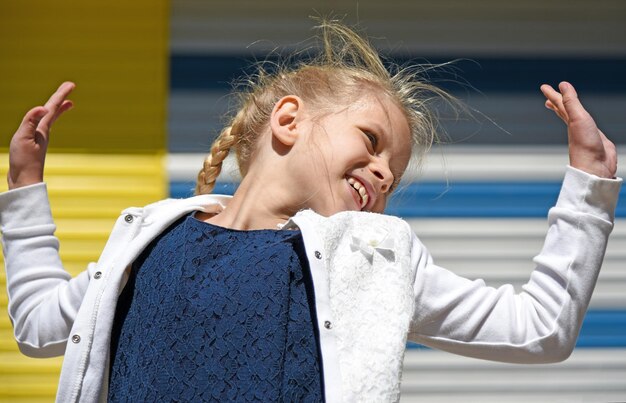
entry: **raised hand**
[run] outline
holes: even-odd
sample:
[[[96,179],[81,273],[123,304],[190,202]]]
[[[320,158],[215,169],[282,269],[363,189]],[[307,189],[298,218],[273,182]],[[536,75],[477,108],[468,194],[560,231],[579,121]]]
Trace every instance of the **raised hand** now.
[[[559,92],[550,86],[545,84],[541,86],[541,90],[546,98],[546,107],[552,110],[568,125],[569,158],[571,166],[600,177],[615,178],[617,167],[617,157],[615,145],[599,130],[590,114],[586,111],[580,102],[573,86],[566,82],[560,82],[559,87]]]
[[[11,140],[9,151],[9,169],[7,177],[8,187],[12,189],[36,183],[42,182],[45,158],[49,140],[50,128],[58,117],[73,106],[72,102],[66,99],[76,85],[71,82],[64,82],[43,106],[34,107],[26,113],[18,129]]]

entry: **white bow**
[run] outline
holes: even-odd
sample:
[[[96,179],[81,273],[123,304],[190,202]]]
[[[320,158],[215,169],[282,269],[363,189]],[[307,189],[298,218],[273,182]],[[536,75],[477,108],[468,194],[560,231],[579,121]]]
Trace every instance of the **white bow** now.
[[[389,262],[395,262],[395,254],[394,249],[395,241],[387,235],[381,241],[373,239],[368,242],[352,235],[352,243],[350,246],[353,252],[358,250],[364,255],[370,264],[372,264],[375,252],[377,252]]]

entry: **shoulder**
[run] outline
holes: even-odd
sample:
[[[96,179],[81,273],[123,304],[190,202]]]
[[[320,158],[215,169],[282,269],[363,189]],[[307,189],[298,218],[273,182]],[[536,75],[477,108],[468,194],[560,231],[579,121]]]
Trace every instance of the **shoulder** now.
[[[187,198],[178,199],[170,198],[164,199],[147,205],[141,208],[135,207],[128,207],[123,213],[141,210],[146,214],[157,214],[164,211],[191,211],[195,210],[204,211],[210,211],[216,209],[223,209],[228,203],[232,196],[224,195],[217,195],[209,194],[207,195],[200,195]]]
[[[205,211],[210,212],[212,208],[218,210],[224,208],[231,196],[211,195],[202,195],[183,199],[166,199],[141,207],[130,207],[124,210],[118,218],[101,257],[103,260],[111,254],[116,254],[120,248],[127,247],[120,244],[121,240],[128,242],[128,232],[132,233],[133,242],[143,247],[166,228],[185,214],[195,211]]]
[[[294,222],[305,232],[308,228],[314,228],[316,233],[325,239],[332,239],[337,240],[343,238],[351,239],[355,237],[363,239],[367,239],[367,243],[379,243],[386,239],[395,239],[410,243],[414,235],[410,225],[404,220],[398,217],[375,213],[351,211],[338,213],[328,217],[322,216],[310,210],[305,210],[298,213],[294,218]]]

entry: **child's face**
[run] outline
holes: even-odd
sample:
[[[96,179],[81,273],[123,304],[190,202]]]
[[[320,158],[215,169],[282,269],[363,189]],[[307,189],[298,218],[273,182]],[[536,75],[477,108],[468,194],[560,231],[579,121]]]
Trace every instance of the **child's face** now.
[[[308,179],[298,186],[299,190],[307,200],[306,206],[323,215],[331,215],[340,211],[357,210],[383,212],[389,195],[397,185],[408,164],[411,154],[411,139],[409,126],[406,117],[397,105],[385,97],[367,96],[351,106],[317,120],[311,120],[311,128],[307,142],[307,156],[301,156],[299,161]]]

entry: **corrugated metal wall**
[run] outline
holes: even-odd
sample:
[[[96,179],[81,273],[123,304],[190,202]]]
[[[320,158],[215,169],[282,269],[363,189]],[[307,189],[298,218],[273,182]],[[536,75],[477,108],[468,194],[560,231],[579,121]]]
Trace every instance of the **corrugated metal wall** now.
[[[22,2],[0,2],[0,91],[3,95],[0,104],[3,112],[0,121],[0,146],[5,150],[21,116],[33,105],[42,104],[63,80],[73,80],[78,85],[72,97],[76,104],[71,118],[61,119],[55,127],[56,136],[51,146],[53,151],[90,152],[137,152],[152,153],[165,150],[165,139],[163,125],[165,114],[164,102],[168,89],[168,3],[164,1],[113,2],[84,4],[72,1],[52,2],[30,0]]]
[[[590,2],[579,0],[499,2],[494,0],[460,1],[276,1],[209,2],[197,0],[178,0],[172,3],[170,19],[167,1],[94,4],[32,1],[0,3],[0,91],[6,96],[1,100],[0,137],[5,147],[22,114],[63,79],[77,80],[76,108],[56,126],[53,148],[79,156],[70,172],[83,172],[98,166],[117,167],[106,188],[81,175],[75,185],[67,185],[67,153],[50,158],[50,173],[56,171],[61,179],[52,179],[53,198],[66,253],[64,259],[73,272],[95,258],[108,229],[108,222],[83,221],[63,216],[67,212],[93,217],[98,214],[74,209],[83,204],[69,204],[76,194],[124,188],[125,199],[113,197],[117,204],[100,206],[108,214],[126,205],[144,204],[163,193],[162,153],[169,150],[170,195],[187,196],[202,156],[208,148],[226,110],[229,84],[254,59],[279,46],[293,47],[312,36],[310,15],[346,15],[346,22],[358,22],[377,46],[400,61],[441,62],[462,58],[451,73],[431,77],[479,111],[474,119],[447,125],[453,146],[433,151],[421,180],[412,172],[390,210],[407,218],[440,264],[468,277],[482,277],[492,284],[523,282],[532,267],[531,258],[539,249],[545,227],[543,216],[554,199],[566,160],[565,136],[562,124],[544,109],[538,85],[563,79],[572,80],[603,129],[621,145],[626,145],[626,81],[622,80],[626,65],[626,3],[619,0]],[[624,203],[620,203],[615,233],[608,250],[606,263],[575,353],[566,363],[546,366],[512,366],[467,359],[432,350],[409,349],[405,362],[403,401],[618,401],[626,399],[626,300],[623,291],[626,280],[626,240]],[[16,357],[6,315],[0,326],[0,400],[50,400],[56,386],[56,362],[24,360]],[[146,161],[115,160],[117,153],[144,154]],[[219,189],[232,192],[234,179],[225,175]],[[88,244],[93,246],[93,254],[72,253]],[[169,109],[166,138],[164,104],[166,95]],[[144,183],[153,183],[155,191],[144,192]],[[129,171],[144,178],[127,179]],[[0,306],[6,307],[6,296],[0,295]],[[170,48],[167,53],[168,23]]]
[[[25,112],[35,105],[41,105],[61,82],[72,79],[78,85],[71,97],[76,106],[56,123],[51,136],[50,152],[46,162],[46,174],[53,212],[62,246],[61,256],[67,270],[73,274],[81,273],[89,262],[97,260],[115,220],[122,209],[131,205],[144,205],[167,196],[167,182],[164,162],[165,144],[168,51],[169,3],[163,0],[126,2],[116,0],[103,3],[28,1],[20,2],[0,1],[0,132],[0,177],[5,178],[8,166],[7,152],[9,141]],[[51,402],[55,397],[61,359],[36,359],[25,357],[18,352],[7,312],[6,278],[3,269],[0,278],[0,402]],[[0,183],[0,190],[7,190],[4,178]]]
[[[213,137],[221,127],[221,117],[227,109],[228,84],[253,60],[282,45],[288,50],[312,36],[310,15],[345,15],[348,22],[358,21],[379,48],[401,62],[443,62],[461,58],[450,73],[434,74],[432,78],[476,109],[475,118],[447,124],[452,144],[432,151],[422,177],[411,172],[388,211],[406,217],[440,264],[470,278],[482,277],[492,286],[510,282],[518,286],[525,282],[533,266],[531,258],[539,251],[546,230],[545,215],[556,198],[567,159],[566,136],[562,123],[544,108],[539,86],[544,82],[572,81],[603,129],[623,148],[626,143],[626,81],[622,78],[626,67],[626,3],[619,1],[535,1],[501,2],[489,0],[466,1],[333,1],[213,3],[185,0],[173,3],[171,34],[171,94],[169,100],[169,170],[172,196],[188,195],[202,158]],[[402,401],[526,402],[531,401],[621,401],[626,399],[626,280],[626,234],[624,202],[619,204],[617,222],[604,267],[575,352],[565,363],[550,365],[508,365],[469,359],[437,351],[411,348],[406,354]],[[226,167],[217,192],[232,192],[237,181],[236,167]]]

